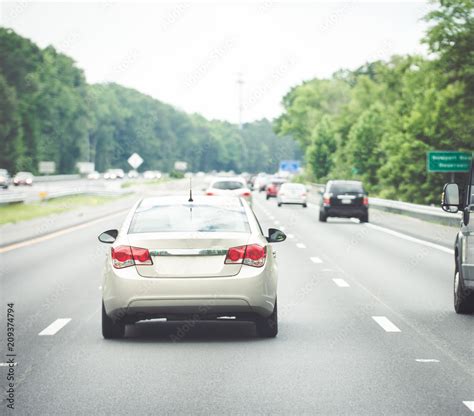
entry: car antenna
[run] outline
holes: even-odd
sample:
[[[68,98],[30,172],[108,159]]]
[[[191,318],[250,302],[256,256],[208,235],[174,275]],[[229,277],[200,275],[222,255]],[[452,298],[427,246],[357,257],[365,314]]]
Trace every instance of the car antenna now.
[[[189,197],[188,202],[193,202],[192,191],[192,177],[190,177],[190,182]]]

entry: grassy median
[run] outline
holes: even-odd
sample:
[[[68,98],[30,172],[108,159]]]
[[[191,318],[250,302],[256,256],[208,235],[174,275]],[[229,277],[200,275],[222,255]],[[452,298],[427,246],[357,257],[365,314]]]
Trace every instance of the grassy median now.
[[[23,204],[23,203],[4,205],[0,206],[0,224],[13,223],[21,221],[28,220],[52,214],[55,214],[67,211],[84,206],[96,206],[116,200],[121,197],[112,196],[77,195],[73,196],[64,197],[33,203]]]

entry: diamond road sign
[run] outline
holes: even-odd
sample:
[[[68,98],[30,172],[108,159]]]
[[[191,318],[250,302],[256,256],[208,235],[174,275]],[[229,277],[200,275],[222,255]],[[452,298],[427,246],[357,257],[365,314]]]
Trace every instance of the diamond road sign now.
[[[446,151],[432,151],[427,153],[427,167],[429,172],[468,172],[470,169],[472,157],[472,153],[468,152]]]
[[[143,162],[144,161],[141,157],[141,156],[136,153],[133,153],[127,160],[129,164],[133,169],[137,169]]]

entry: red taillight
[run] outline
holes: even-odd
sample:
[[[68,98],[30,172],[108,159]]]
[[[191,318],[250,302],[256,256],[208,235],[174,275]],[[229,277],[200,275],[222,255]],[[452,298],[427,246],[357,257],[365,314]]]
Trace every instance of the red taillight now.
[[[331,195],[329,194],[324,194],[323,197],[323,204],[326,206],[330,206],[331,202]]]
[[[364,197],[363,200],[363,204],[366,206],[370,205],[369,204],[369,199],[368,197]]]
[[[225,261],[226,264],[241,264],[244,257],[245,251],[246,246],[239,246],[237,247],[233,247],[228,249],[227,255]]]
[[[153,264],[148,250],[143,248],[134,247],[126,246],[119,246],[112,249],[111,254],[113,267],[119,269],[129,267],[135,265],[151,265]]]
[[[211,196],[215,195],[212,193],[214,192],[209,191],[208,192],[207,190],[206,195]]]
[[[251,193],[249,192],[244,192],[242,195],[242,197],[250,197],[251,195]]]
[[[243,264],[248,265],[254,267],[261,267],[265,264],[266,256],[266,248],[259,245],[254,244],[254,245],[241,246],[229,248],[225,261],[225,264]]]

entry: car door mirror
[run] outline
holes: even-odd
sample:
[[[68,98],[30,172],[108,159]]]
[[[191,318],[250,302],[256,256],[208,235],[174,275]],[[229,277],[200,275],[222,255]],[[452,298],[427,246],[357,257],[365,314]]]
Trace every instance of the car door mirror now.
[[[286,234],[278,229],[270,228],[268,231],[268,237],[266,238],[268,242],[273,243],[282,242],[286,240]]]
[[[111,244],[114,243],[118,235],[118,230],[114,229],[112,230],[108,230],[102,233],[98,236],[99,241],[103,243]]]
[[[442,209],[447,212],[452,213],[457,213],[461,209],[461,205],[460,200],[461,202],[460,192],[458,184],[454,183],[449,183],[444,186],[442,197]]]

